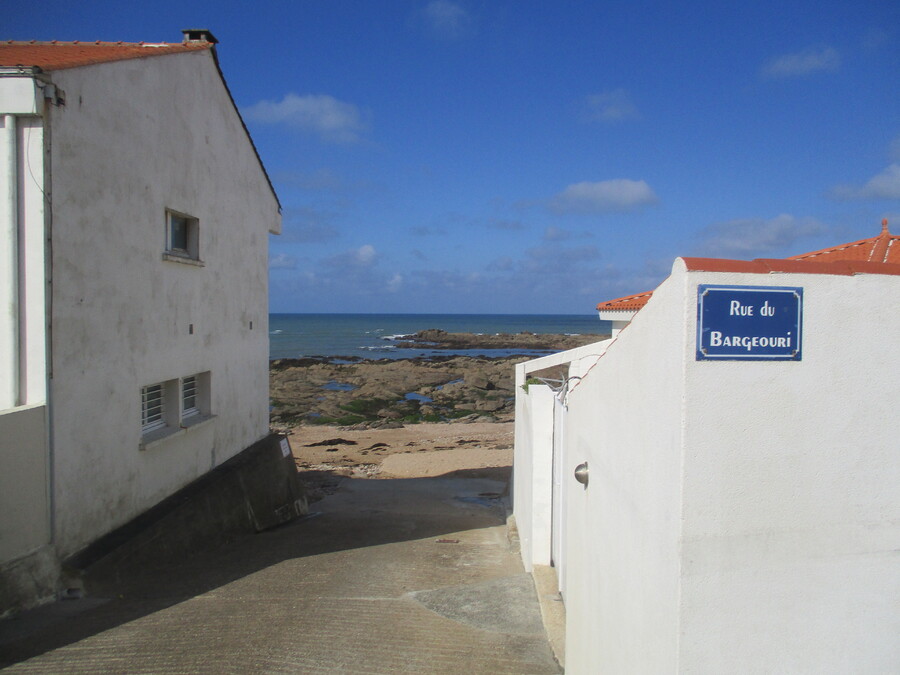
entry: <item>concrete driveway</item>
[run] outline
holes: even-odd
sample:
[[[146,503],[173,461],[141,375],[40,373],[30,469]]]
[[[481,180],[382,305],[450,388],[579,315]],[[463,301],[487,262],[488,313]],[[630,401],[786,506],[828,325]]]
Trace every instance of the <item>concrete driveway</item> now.
[[[343,479],[337,492],[314,504],[312,516],[258,535],[244,536],[215,551],[202,552],[181,563],[161,569],[124,571],[121,578],[93,579],[89,597],[65,601],[0,623],[0,664],[9,673],[451,673],[560,673],[548,644],[533,583],[507,539],[504,508],[498,498],[506,484],[486,477],[447,477],[383,480]]]

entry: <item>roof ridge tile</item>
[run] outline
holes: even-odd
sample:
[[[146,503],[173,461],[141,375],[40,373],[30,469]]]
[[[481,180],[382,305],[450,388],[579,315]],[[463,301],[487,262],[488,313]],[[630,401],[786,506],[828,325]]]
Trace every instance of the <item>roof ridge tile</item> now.
[[[883,219],[881,232],[873,237],[784,258],[760,258],[752,261],[697,257],[682,257],[686,268],[693,271],[702,271],[767,274],[778,273],[795,273],[841,275],[874,274],[900,275],[900,245],[896,245],[900,237],[890,233],[887,219]],[[598,311],[636,311],[643,307],[652,295],[653,290],[601,302],[596,306]]]

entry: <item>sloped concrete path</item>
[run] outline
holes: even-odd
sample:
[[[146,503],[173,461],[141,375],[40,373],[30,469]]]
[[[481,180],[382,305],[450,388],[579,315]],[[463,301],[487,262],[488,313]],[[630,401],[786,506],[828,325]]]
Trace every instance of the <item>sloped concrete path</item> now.
[[[559,673],[542,626],[534,585],[508,543],[503,511],[495,497],[505,484],[482,478],[426,478],[391,480],[345,480],[337,493],[314,505],[317,515],[197,556],[176,567],[129,574],[127,581],[97,580],[99,587],[88,599],[64,601],[37,614],[0,622],[0,664],[9,673],[510,673]]]

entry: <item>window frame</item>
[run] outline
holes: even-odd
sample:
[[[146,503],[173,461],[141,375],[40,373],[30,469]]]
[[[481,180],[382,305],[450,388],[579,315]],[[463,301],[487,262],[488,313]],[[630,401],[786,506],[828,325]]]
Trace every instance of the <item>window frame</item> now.
[[[201,391],[202,383],[200,374],[182,377],[180,382],[181,404],[181,419],[183,420],[200,415],[202,414],[201,405]]]
[[[213,419],[215,415],[211,414],[210,403],[211,399],[210,392],[211,375],[207,371],[141,386],[141,449],[147,449],[170,437],[184,433]]]
[[[141,427],[142,435],[146,435],[167,426],[166,411],[165,382],[161,382],[150,385],[147,385],[141,388]]]
[[[203,262],[200,257],[200,226],[198,218],[182,212],[167,208],[165,212],[165,246],[162,258],[169,261],[187,263],[203,267]],[[184,236],[182,242],[180,236],[178,242],[174,241],[176,234],[176,226],[183,225]],[[183,243],[185,247],[176,244]]]

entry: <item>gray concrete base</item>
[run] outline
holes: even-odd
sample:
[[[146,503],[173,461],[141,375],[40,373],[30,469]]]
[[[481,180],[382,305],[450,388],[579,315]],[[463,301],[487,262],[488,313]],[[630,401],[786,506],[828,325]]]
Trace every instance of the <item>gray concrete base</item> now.
[[[539,602],[543,625],[555,657],[561,666],[565,667],[565,650],[566,616],[563,600],[558,590],[558,579],[555,567],[540,565],[535,565],[532,572],[533,579]]]
[[[410,596],[425,607],[445,617],[474,627],[481,630],[524,635],[543,635],[543,626],[540,611],[534,601],[534,587],[527,575],[522,574],[479,583],[415,592]]]
[[[52,601],[56,598],[57,586],[60,575],[60,567],[55,552],[51,546],[45,546],[19,559],[0,566],[0,621],[6,615],[11,615],[23,609],[28,609]]]

